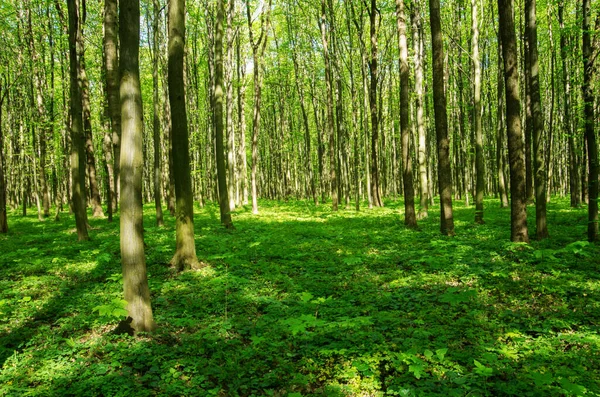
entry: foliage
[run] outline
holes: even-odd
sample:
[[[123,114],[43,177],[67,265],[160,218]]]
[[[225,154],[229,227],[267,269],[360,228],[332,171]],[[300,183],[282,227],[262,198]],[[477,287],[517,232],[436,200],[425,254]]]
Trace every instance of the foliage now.
[[[490,199],[486,212],[486,225],[473,225],[473,209],[456,204],[457,238],[439,237],[436,206],[417,232],[402,227],[401,203],[387,202],[387,207],[357,213],[348,209],[332,214],[327,206],[318,207],[302,202],[261,202],[261,216],[252,216],[250,207],[235,210],[236,231],[221,229],[216,205],[196,210],[197,253],[210,268],[177,274],[166,266],[174,248],[174,218],[166,218],[166,228],[154,227],[153,209],[146,207],[145,232],[152,303],[159,328],[155,333],[134,338],[111,332],[123,317],[119,254],[118,224],[91,218],[94,241],[74,243],[71,216],[64,215],[59,223],[11,214],[10,235],[0,237],[0,395],[5,396],[154,396],[204,395],[221,396],[600,396],[600,287],[600,247],[578,241],[585,239],[585,224],[572,219],[585,218],[584,209],[570,209],[564,200],[549,205],[552,239],[532,243],[530,249],[509,243],[509,212]]]

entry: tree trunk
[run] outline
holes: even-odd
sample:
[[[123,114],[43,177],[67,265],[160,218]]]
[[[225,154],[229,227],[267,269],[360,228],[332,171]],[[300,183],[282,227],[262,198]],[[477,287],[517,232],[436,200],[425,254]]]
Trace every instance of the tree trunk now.
[[[6,184],[4,162],[5,162],[4,155],[2,120],[3,115],[2,110],[3,103],[5,98],[8,93],[8,89],[5,91],[3,91],[0,86],[0,233],[4,234],[8,233],[7,210],[6,208],[7,204],[6,195]]]
[[[159,33],[160,5],[158,0],[153,0],[153,9],[154,13],[153,20],[152,64],[153,92],[153,138],[154,160],[153,178],[154,190],[154,196],[156,215],[156,223],[159,227],[164,225],[161,197],[162,193],[161,184],[161,163],[160,118],[159,114],[160,110],[158,70],[159,66]]]
[[[399,49],[400,57],[399,61],[400,75],[400,124],[402,148],[403,186],[404,193],[405,223],[408,227],[417,228],[417,222],[414,203],[414,194],[412,164],[412,160],[410,154],[410,136],[409,113],[409,78],[408,55],[408,50],[406,34],[406,22],[404,0],[396,0],[397,25],[399,38]]]
[[[168,80],[171,115],[173,155],[173,165],[175,184],[176,212],[176,250],[170,264],[179,271],[198,267],[199,263],[197,258],[194,237],[193,198],[191,179],[188,129],[185,99],[184,72],[183,68],[185,41],[185,0],[170,0],[168,14],[169,19],[168,24]]]
[[[370,74],[369,102],[371,117],[371,193],[373,197],[373,204],[378,207],[384,206],[381,196],[378,159],[379,133],[379,116],[377,98],[378,72],[378,47],[377,42],[378,30],[377,15],[379,11],[376,4],[376,0],[371,0],[371,5],[369,13],[370,19],[370,29],[371,51],[369,62],[368,62]]]
[[[527,202],[526,191],[525,162],[523,146],[523,135],[520,116],[520,99],[516,41],[514,22],[514,11],[513,0],[498,0],[499,18],[499,29],[501,33],[502,48],[504,65],[506,109],[506,116],[508,143],[510,172],[511,208],[511,242],[529,242],[527,223],[527,215],[526,208]]]
[[[589,173],[588,182],[588,241],[593,242],[598,241],[599,237],[598,214],[598,151],[595,132],[594,109],[594,95],[592,89],[592,84],[594,61],[592,52],[590,16],[591,12],[591,0],[583,0],[582,7],[583,16],[582,21],[582,28],[583,32],[582,49],[584,73],[584,77],[582,87],[584,107],[585,136],[587,143],[587,149]]]
[[[239,157],[239,176],[238,180],[241,184],[241,201],[243,205],[248,205],[248,199],[247,163],[246,144],[246,128],[245,105],[245,94],[246,90],[245,81],[245,65],[242,61],[241,48],[241,35],[238,33],[236,41],[237,72],[238,86],[237,92],[238,106],[238,118],[240,134]]]
[[[234,47],[233,42],[234,28],[233,24],[234,8],[235,1],[229,0],[227,12],[227,31],[226,35],[227,47],[224,76],[226,88],[226,123],[227,155],[226,161],[227,169],[227,187],[229,200],[229,204],[230,211],[235,209],[235,192],[236,170],[235,141],[233,118],[233,110],[234,106],[233,97],[233,53]]]
[[[426,131],[424,117],[424,69],[423,65],[424,55],[424,51],[423,26],[419,9],[413,6],[411,10],[411,14],[413,34],[413,43],[415,71],[416,117],[418,140],[418,159],[419,169],[420,207],[418,215],[418,219],[423,219],[428,217],[428,207],[429,195],[427,169],[427,158]]]
[[[119,173],[120,155],[121,117],[121,112],[119,98],[119,83],[120,79],[119,75],[118,50],[117,13],[118,5],[118,0],[105,0],[104,11],[104,61],[106,69],[106,90],[109,112],[111,123],[111,138],[113,154],[113,183],[111,195],[112,197],[112,209],[116,210],[119,197],[120,179]]]
[[[87,227],[88,223],[86,210],[85,175],[85,157],[83,137],[82,103],[80,89],[78,81],[77,38],[79,20],[77,10],[76,0],[68,0],[67,4],[68,8],[69,22],[69,49],[70,71],[70,111],[72,120],[71,125],[71,152],[70,156],[71,164],[72,192],[72,207],[75,215],[78,237],[79,241],[89,240]]]
[[[500,35],[498,32],[498,54],[497,77],[497,123],[496,146],[496,156],[498,179],[498,191],[500,198],[500,208],[508,208],[508,198],[506,186],[505,169],[504,134],[505,134],[504,111],[504,100],[503,96],[504,88],[504,83],[502,57],[502,48]]]
[[[229,193],[227,179],[227,171],[225,162],[224,143],[223,108],[223,63],[223,38],[225,5],[223,0],[218,0],[217,7],[217,13],[215,31],[215,96],[213,101],[215,121],[216,156],[218,180],[219,200],[221,223],[228,229],[232,229],[233,227],[230,211]]]
[[[536,236],[538,240],[544,239],[548,237],[548,231],[546,219],[546,186],[547,176],[544,158],[543,140],[542,142],[544,124],[541,103],[539,77],[539,68],[537,42],[536,0],[525,0],[525,6],[526,22],[528,29],[529,68],[525,71],[529,75],[531,103],[532,125],[534,153],[535,185],[536,221]]]
[[[438,180],[440,197],[441,219],[441,233],[450,236],[455,235],[452,205],[452,178],[449,154],[449,147],[447,117],[447,106],[444,79],[444,59],[440,12],[440,4],[439,0],[429,0],[431,34],[432,38],[433,64],[433,86],[434,106],[438,161]]]
[[[471,0],[472,32],[471,48],[473,69],[473,107],[473,123],[475,134],[475,149],[476,189],[475,200],[476,204],[475,215],[475,222],[480,224],[484,223],[484,206],[483,202],[484,196],[484,171],[482,117],[481,92],[481,69],[479,53],[479,23],[477,5],[477,0]]]
[[[131,327],[136,332],[149,332],[156,328],[153,318],[147,276],[144,249],[142,187],[143,157],[143,126],[142,101],[139,77],[139,57],[140,17],[139,0],[121,0],[119,17],[120,55],[120,94],[122,114],[122,136],[123,140],[121,149],[120,166],[122,176],[120,204],[121,205],[120,232],[121,256],[125,297]]]
[[[571,207],[577,208],[581,203],[581,196],[579,192],[579,181],[580,183],[579,172],[578,157],[576,152],[574,132],[572,127],[571,116],[571,82],[568,67],[567,59],[568,55],[567,40],[564,23],[564,0],[561,0],[558,5],[558,14],[560,29],[560,50],[562,65],[562,82],[564,90],[563,109],[563,128],[568,137],[569,159],[569,175],[570,201]]]

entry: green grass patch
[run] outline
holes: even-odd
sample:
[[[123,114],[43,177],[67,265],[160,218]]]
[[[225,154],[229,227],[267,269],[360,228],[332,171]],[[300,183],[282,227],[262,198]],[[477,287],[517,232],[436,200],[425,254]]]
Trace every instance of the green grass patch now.
[[[306,202],[261,202],[260,215],[253,216],[249,207],[234,211],[235,231],[224,230],[219,224],[217,206],[196,209],[196,253],[210,268],[177,274],[167,267],[175,246],[174,218],[167,217],[165,228],[155,228],[152,206],[145,207],[145,242],[153,310],[159,328],[155,333],[134,338],[110,333],[123,317],[118,222],[90,219],[92,241],[77,243],[73,218],[64,214],[60,222],[9,214],[10,234],[0,236],[0,396],[536,396],[600,396],[600,247],[586,243],[586,209],[569,209],[567,201],[557,199],[548,207],[551,239],[526,246],[510,243],[510,209],[498,209],[498,201],[488,200],[484,225],[473,224],[474,209],[455,202],[456,238],[439,235],[439,208],[435,206],[416,232],[403,227],[401,203],[388,201],[385,209],[331,212],[328,205],[316,207]]]

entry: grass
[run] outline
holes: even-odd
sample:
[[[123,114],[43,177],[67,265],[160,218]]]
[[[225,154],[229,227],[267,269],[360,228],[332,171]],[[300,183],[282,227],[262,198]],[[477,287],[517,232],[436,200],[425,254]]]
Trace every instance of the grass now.
[[[92,241],[77,244],[73,218],[64,214],[60,222],[10,214],[9,234],[0,238],[0,396],[561,396],[600,396],[600,248],[585,242],[586,209],[570,209],[564,200],[557,199],[548,207],[551,239],[525,246],[510,243],[509,209],[498,209],[498,201],[488,200],[484,225],[473,224],[474,209],[455,202],[456,238],[440,236],[437,206],[415,232],[402,227],[401,203],[388,201],[385,209],[331,212],[328,206],[315,207],[305,202],[261,202],[261,215],[253,216],[249,207],[234,211],[235,231],[222,229],[216,205],[196,210],[196,245],[199,258],[210,266],[201,270],[176,274],[166,266],[174,250],[174,220],[167,216],[165,228],[155,228],[152,206],[145,207],[145,241],[153,309],[159,328],[155,333],[135,338],[111,333],[122,317],[118,222],[90,219]]]

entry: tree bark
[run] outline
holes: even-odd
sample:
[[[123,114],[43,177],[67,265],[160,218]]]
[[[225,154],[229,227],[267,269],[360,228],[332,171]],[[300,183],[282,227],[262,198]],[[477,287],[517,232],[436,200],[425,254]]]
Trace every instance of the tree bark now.
[[[6,192],[6,187],[5,171],[4,163],[5,165],[4,151],[2,122],[3,110],[3,103],[5,98],[8,93],[8,87],[4,91],[0,85],[0,233],[4,234],[8,233],[7,207]],[[2,83],[0,80],[0,84]]]
[[[409,77],[408,54],[408,48],[406,34],[406,22],[404,0],[396,0],[397,25],[399,38],[399,49],[400,57],[399,61],[400,75],[400,124],[402,147],[402,156],[404,199],[405,215],[405,225],[412,228],[417,228],[417,222],[414,203],[414,194],[412,164],[410,153],[409,97]]]
[[[169,97],[171,113],[171,124],[173,152],[173,165],[175,184],[176,212],[176,250],[170,264],[179,271],[198,267],[199,263],[197,258],[194,237],[193,198],[191,179],[188,130],[185,96],[184,75],[183,65],[185,42],[185,0],[170,0],[168,12],[168,75]]]
[[[158,74],[159,64],[159,33],[160,5],[158,0],[153,0],[153,9],[154,13],[153,20],[152,62],[153,94],[153,138],[154,160],[153,178],[154,190],[154,196],[156,216],[156,223],[159,227],[164,225],[161,197],[162,196],[161,181],[161,158],[160,121],[159,78]]]
[[[143,157],[143,123],[141,91],[139,77],[139,57],[140,17],[139,0],[121,0],[119,17],[120,55],[120,92],[122,127],[122,141],[120,162],[121,176],[121,202],[120,233],[121,255],[125,298],[132,328],[136,332],[149,332],[156,328],[153,318],[146,268],[144,249],[142,187]]]
[[[434,106],[438,160],[438,180],[440,197],[441,219],[441,233],[450,236],[455,235],[452,205],[452,178],[449,154],[449,147],[447,117],[447,106],[444,79],[444,59],[440,12],[440,4],[439,0],[429,0],[430,22],[432,39],[433,61],[433,84]]]
[[[227,170],[225,162],[224,143],[223,108],[223,82],[224,78],[223,67],[224,62],[223,57],[224,14],[225,0],[218,0],[215,33],[215,87],[213,104],[214,108],[215,124],[216,150],[216,156],[218,180],[219,200],[221,223],[228,229],[232,229],[233,225],[230,212],[229,192],[227,180]]]
[[[521,127],[520,110],[520,99],[516,41],[514,22],[514,9],[513,0],[498,0],[499,18],[499,29],[501,33],[502,48],[504,65],[507,131],[510,173],[511,207],[511,242],[529,242],[526,207],[527,203],[525,173],[525,162],[523,146],[523,132]]]
[[[381,191],[379,173],[378,155],[379,137],[379,115],[377,99],[378,71],[378,45],[377,41],[378,31],[377,15],[379,11],[376,4],[376,0],[371,0],[371,6],[369,11],[370,23],[370,29],[371,51],[370,58],[368,63],[370,75],[369,101],[371,117],[371,192],[373,199],[373,205],[380,207],[384,205],[381,197]]]
[[[484,172],[482,117],[481,92],[481,69],[479,51],[479,22],[477,6],[477,0],[471,0],[472,30],[471,51],[472,55],[473,75],[473,123],[475,134],[475,157],[476,179],[476,189],[475,200],[476,204],[475,215],[475,222],[480,224],[484,223]]]
[[[77,35],[78,67],[78,75],[81,93],[83,116],[84,142],[86,155],[86,164],[90,191],[89,191],[93,217],[104,217],[97,179],[96,163],[93,142],[91,118],[91,108],[89,94],[89,81],[87,76],[85,58],[85,49],[83,33],[83,23],[85,23],[85,0],[81,0],[81,8],[78,10],[79,14],[79,21]]]
[[[70,90],[71,136],[71,152],[70,156],[71,164],[72,192],[72,207],[75,215],[78,237],[79,241],[89,240],[87,227],[88,223],[86,208],[85,177],[85,157],[83,137],[82,103],[80,89],[78,81],[77,38],[78,25],[79,23],[76,0],[68,0],[69,40],[70,82],[71,85]]]
[[[595,132],[594,109],[594,95],[592,89],[592,81],[594,70],[594,58],[592,57],[591,26],[590,22],[591,6],[591,0],[583,0],[582,5],[582,49],[584,73],[582,88],[584,104],[584,112],[585,134],[587,145],[587,152],[589,172],[588,183],[588,241],[593,242],[598,241],[599,237],[598,214],[598,150]]]
[[[567,33],[565,32],[564,17],[564,0],[561,0],[558,5],[558,14],[560,30],[560,49],[562,68],[562,82],[564,90],[563,109],[563,128],[568,137],[569,159],[569,179],[570,201],[571,207],[578,208],[581,203],[581,199],[579,183],[580,182],[579,173],[579,167],[578,158],[575,146],[575,132],[573,131],[571,119],[571,81],[568,66],[568,62]]]
[[[546,217],[546,186],[547,176],[544,155],[543,141],[542,141],[544,125],[540,92],[537,40],[536,0],[525,0],[525,6],[526,22],[528,29],[529,69],[525,71],[529,76],[531,101],[530,102],[532,118],[532,129],[534,153],[534,165],[535,173],[534,177],[535,187],[536,221],[536,238],[540,240],[548,237],[548,231]]]
[[[111,195],[112,197],[112,209],[116,211],[119,197],[120,181],[120,175],[119,171],[120,157],[121,117],[121,112],[119,100],[119,84],[120,80],[119,73],[118,50],[117,13],[117,0],[105,0],[104,11],[104,61],[106,69],[106,90],[109,112],[111,123],[111,139],[113,154],[113,183]]]
[[[505,130],[504,115],[504,100],[503,96],[504,88],[503,65],[502,56],[502,47],[500,33],[498,33],[498,54],[497,77],[497,122],[496,145],[496,156],[498,179],[498,191],[500,198],[500,208],[507,208],[509,204],[506,185],[505,170],[506,166],[505,162],[504,139]]]
[[[424,66],[423,68],[424,52],[423,25],[421,20],[420,11],[416,6],[411,7],[411,14],[413,34],[414,64],[415,64],[415,90],[416,96],[415,100],[418,141],[419,186],[420,190],[420,206],[418,216],[420,220],[428,217],[428,209],[429,195],[427,165],[427,154],[426,131],[424,117]]]

